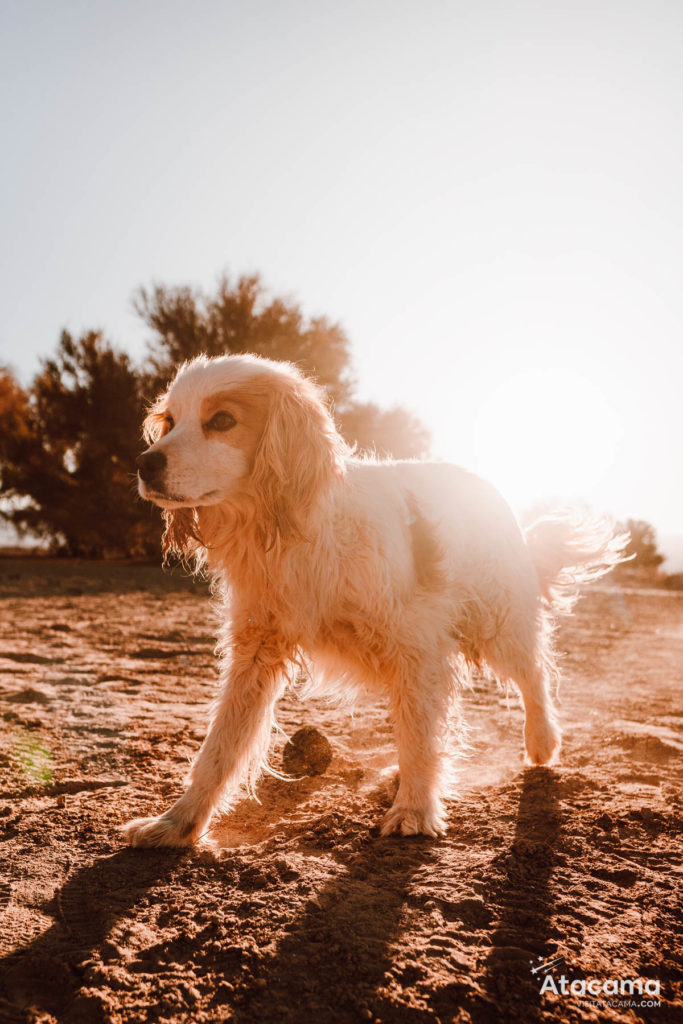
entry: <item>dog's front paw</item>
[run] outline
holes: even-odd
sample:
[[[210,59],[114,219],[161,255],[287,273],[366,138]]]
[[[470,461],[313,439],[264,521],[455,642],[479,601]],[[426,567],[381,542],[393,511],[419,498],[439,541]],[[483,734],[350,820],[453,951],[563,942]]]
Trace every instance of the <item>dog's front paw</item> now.
[[[133,847],[184,847],[191,846],[196,843],[198,836],[198,830],[193,822],[180,824],[167,813],[158,817],[142,818],[135,819],[122,826],[121,831],[127,842]]]
[[[383,836],[398,834],[406,836],[423,834],[434,838],[445,834],[446,826],[442,809],[437,807],[429,809],[409,807],[398,804],[393,806],[385,816],[382,823],[381,832]]]

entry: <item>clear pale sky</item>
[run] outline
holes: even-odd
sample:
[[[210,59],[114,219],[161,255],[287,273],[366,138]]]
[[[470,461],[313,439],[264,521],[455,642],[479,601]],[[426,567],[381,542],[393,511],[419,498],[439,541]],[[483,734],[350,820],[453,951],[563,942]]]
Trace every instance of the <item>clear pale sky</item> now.
[[[260,271],[269,287],[341,322],[351,338],[361,397],[409,407],[431,427],[434,453],[493,478],[517,508],[548,495],[583,499],[615,515],[647,518],[662,534],[683,533],[681,400],[683,392],[683,5],[677,0],[599,0],[355,2],[247,0],[3,2],[0,29],[2,148],[0,165],[0,355],[27,383],[63,328],[102,327],[114,343],[139,356],[146,336],[129,303],[136,286],[154,281],[212,286],[220,272]]]

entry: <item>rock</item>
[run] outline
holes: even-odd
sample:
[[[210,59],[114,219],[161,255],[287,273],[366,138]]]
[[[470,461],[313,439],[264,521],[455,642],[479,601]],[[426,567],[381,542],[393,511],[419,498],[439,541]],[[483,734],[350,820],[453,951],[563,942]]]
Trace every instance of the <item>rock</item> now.
[[[286,745],[283,752],[283,764],[286,772],[296,777],[321,775],[325,773],[332,759],[332,749],[326,737],[314,727],[306,726],[298,730]]]

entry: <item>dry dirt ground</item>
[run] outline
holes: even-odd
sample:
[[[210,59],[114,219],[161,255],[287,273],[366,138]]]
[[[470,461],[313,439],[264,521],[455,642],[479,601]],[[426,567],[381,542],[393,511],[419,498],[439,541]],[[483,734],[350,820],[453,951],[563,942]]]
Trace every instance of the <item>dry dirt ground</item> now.
[[[186,767],[200,745],[217,673],[207,590],[155,568],[4,560],[0,565],[2,636],[0,643],[0,1019],[3,1023],[234,1022],[238,1024],[382,1022],[681,1021],[681,682],[683,678],[683,594],[605,588],[588,593],[559,631],[565,652],[562,704],[566,746],[557,769],[524,769],[521,759],[521,712],[516,701],[480,679],[462,698],[471,733],[446,839],[380,839],[376,825],[388,802],[385,769],[394,762],[391,734],[382,707],[347,709],[289,698],[280,706],[280,724],[289,736],[304,723],[323,730],[335,753],[326,775],[293,783],[266,777],[260,788],[261,804],[246,800],[214,830],[226,848],[221,860],[201,853],[124,849],[116,828],[132,816],[160,811],[179,793]],[[556,979],[640,979],[661,982],[661,1007],[641,1006],[639,995],[603,995],[604,1005],[584,1004],[578,994],[541,992],[543,974],[530,968],[563,957],[549,972]],[[275,741],[273,764],[279,765],[284,738]]]

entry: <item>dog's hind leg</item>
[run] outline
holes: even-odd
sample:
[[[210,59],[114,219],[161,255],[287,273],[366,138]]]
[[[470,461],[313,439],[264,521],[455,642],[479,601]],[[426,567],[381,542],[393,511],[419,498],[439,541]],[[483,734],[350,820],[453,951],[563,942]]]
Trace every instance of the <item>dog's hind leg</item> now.
[[[516,674],[514,680],[521,693],[525,711],[524,741],[527,761],[532,765],[544,765],[554,763],[560,753],[561,735],[556,712],[550,693],[550,683],[548,675],[543,666],[534,665]]]
[[[497,637],[488,647],[485,654],[488,663],[501,680],[513,682],[520,691],[525,711],[524,738],[527,763],[534,765],[552,764],[560,753],[561,736],[557,715],[550,688],[558,675],[550,642],[549,629],[541,618],[528,644],[523,644],[524,629],[509,629],[504,637]]]

